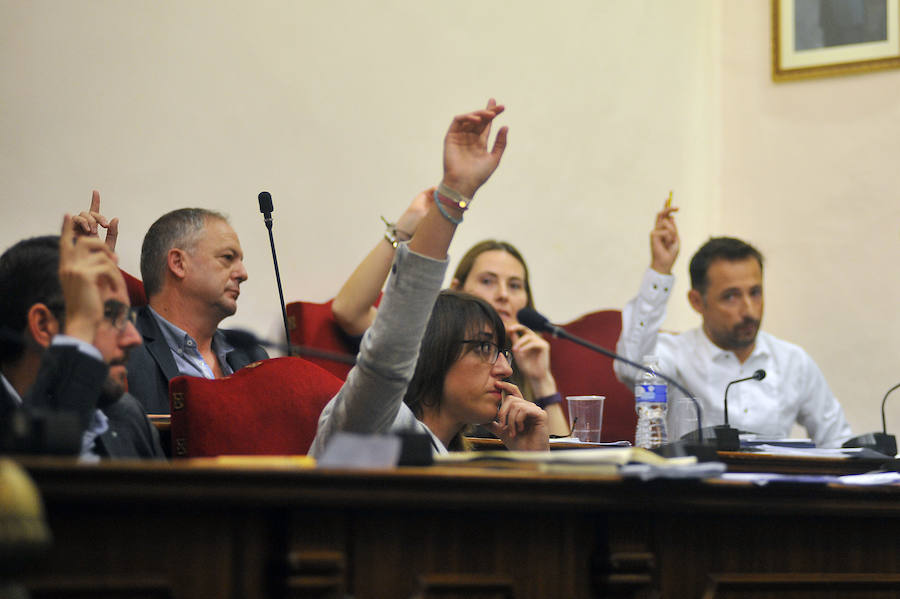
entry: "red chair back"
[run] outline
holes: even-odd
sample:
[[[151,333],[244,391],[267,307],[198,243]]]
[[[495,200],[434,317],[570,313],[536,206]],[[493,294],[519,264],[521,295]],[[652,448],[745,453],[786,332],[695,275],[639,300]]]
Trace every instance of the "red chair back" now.
[[[347,358],[355,358],[355,352],[350,346],[350,341],[337,324],[332,313],[332,299],[324,303],[317,303],[298,301],[287,304],[286,308],[291,345],[334,353]],[[304,355],[305,358],[343,380],[345,380],[353,364],[325,357],[312,355]]]
[[[307,453],[315,435],[319,416],[326,403],[337,393],[343,381],[306,360],[296,357],[281,357],[250,364],[229,377],[213,380],[195,377],[179,376],[170,381],[171,432],[173,457],[195,457],[225,455],[297,455]]]
[[[120,269],[120,271],[125,281],[127,293],[129,297],[132,307],[138,307],[146,305],[148,302],[143,284],[141,280]]]
[[[551,370],[555,378],[565,406],[565,397],[577,395],[605,395],[601,441],[608,442],[622,440],[634,441],[636,418],[633,393],[615,377],[611,359],[566,340],[547,337],[551,347]],[[587,314],[574,321],[562,326],[566,331],[614,351],[621,329],[621,312],[617,310],[605,310]]]

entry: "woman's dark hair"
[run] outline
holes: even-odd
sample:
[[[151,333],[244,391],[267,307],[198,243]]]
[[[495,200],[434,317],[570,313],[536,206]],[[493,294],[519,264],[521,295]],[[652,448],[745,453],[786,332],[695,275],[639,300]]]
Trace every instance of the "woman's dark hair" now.
[[[527,264],[518,249],[510,243],[503,241],[489,239],[480,242],[471,247],[461,259],[454,273],[453,278],[458,280],[460,289],[464,285],[470,274],[476,260],[482,253],[489,251],[503,251],[511,255],[522,265],[524,272],[524,285],[527,296],[527,307],[534,309],[534,305],[530,285],[530,278]]]
[[[423,338],[415,371],[404,398],[405,402],[421,421],[425,408],[440,408],[445,377],[452,366],[463,354],[467,347],[461,341],[476,338],[486,328],[492,331],[493,339],[501,349],[508,349],[509,345],[503,322],[490,304],[484,300],[470,294],[453,290],[443,290],[436,301]]]

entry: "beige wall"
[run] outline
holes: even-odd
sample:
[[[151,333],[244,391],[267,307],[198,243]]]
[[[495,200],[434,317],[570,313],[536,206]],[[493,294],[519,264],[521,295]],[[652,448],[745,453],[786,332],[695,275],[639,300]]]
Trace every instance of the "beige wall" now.
[[[882,395],[900,380],[900,320],[897,316],[900,279],[894,265],[900,249],[900,212],[897,159],[900,154],[900,69],[854,76],[775,84],[771,81],[767,39],[770,19],[765,1],[723,2],[721,72],[722,92],[722,157],[721,186],[716,193],[721,217],[713,233],[726,232],[753,239],[767,256],[765,325],[768,331],[803,346],[818,363],[843,404],[855,433],[881,428],[879,408]],[[889,429],[900,432],[900,397],[896,397],[887,418]]]
[[[480,2],[332,2],[0,1],[0,178],[5,184],[0,235],[4,247],[23,236],[53,231],[62,212],[86,208],[92,187],[102,190],[105,213],[122,217],[122,265],[136,273],[141,236],[159,214],[193,204],[226,211],[242,239],[251,275],[230,326],[245,326],[265,335],[276,330],[278,307],[266,233],[255,199],[260,189],[270,190],[275,202],[275,234],[287,299],[328,299],[383,231],[377,216],[396,217],[416,191],[439,181],[441,138],[452,115],[479,106],[492,94],[509,107],[502,119],[511,128],[509,149],[495,178],[482,190],[454,245],[453,262],[475,241],[493,235],[519,245],[532,268],[536,302],[553,319],[562,322],[597,308],[620,307],[633,294],[648,260],[647,231],[669,188],[676,191],[684,249],[667,327],[682,330],[697,323],[684,300],[686,259],[711,232],[747,236],[768,255],[766,328],[809,348],[846,404],[855,431],[874,428],[877,397],[893,380],[898,331],[888,314],[898,283],[888,268],[899,240],[887,158],[898,142],[884,140],[900,116],[895,99],[900,72],[774,86],[768,75],[768,3],[573,0],[560,7],[542,3],[495,4]]]

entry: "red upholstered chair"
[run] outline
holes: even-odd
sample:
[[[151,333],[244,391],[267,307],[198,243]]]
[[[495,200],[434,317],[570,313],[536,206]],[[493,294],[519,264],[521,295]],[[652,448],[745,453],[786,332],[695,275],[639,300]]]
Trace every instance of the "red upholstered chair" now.
[[[132,307],[138,307],[146,305],[148,302],[143,284],[141,280],[120,269],[120,271],[125,281],[127,291]]]
[[[301,354],[307,359],[340,378],[345,380],[353,364],[352,360],[355,356],[355,349],[351,348],[352,343],[336,323],[332,311],[332,299],[324,303],[316,303],[299,301],[288,303],[286,307],[291,345],[336,354],[336,359],[326,356],[319,356],[309,353]],[[346,358],[342,362],[341,357]]]
[[[282,357],[262,361],[245,367],[229,377],[213,380],[182,375],[171,380],[169,386],[173,457],[194,457],[224,455],[291,455],[306,454],[314,438],[319,416],[326,403],[337,393],[344,381],[300,357]]]
[[[551,370],[555,378],[565,406],[565,397],[572,395],[605,395],[601,442],[628,440],[633,443],[636,423],[633,392],[616,378],[611,359],[566,340],[547,337],[551,347]],[[617,310],[606,310],[587,314],[572,322],[562,326],[566,331],[614,351],[621,329],[621,312]]]

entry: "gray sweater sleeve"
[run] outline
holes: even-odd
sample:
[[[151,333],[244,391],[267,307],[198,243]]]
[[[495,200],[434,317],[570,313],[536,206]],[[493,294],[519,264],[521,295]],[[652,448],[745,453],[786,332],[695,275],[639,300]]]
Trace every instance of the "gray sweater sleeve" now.
[[[327,404],[320,417],[316,437],[309,451],[310,455],[319,456],[333,433],[339,431],[362,433],[385,433],[393,430],[417,426],[417,422],[411,411],[403,404],[402,400],[415,369],[421,342],[436,298],[441,287],[448,260],[439,261],[411,252],[406,244],[399,244],[383,297],[375,321],[363,337],[356,365],[350,372],[346,381],[335,397]]]

